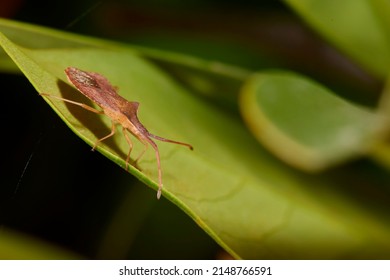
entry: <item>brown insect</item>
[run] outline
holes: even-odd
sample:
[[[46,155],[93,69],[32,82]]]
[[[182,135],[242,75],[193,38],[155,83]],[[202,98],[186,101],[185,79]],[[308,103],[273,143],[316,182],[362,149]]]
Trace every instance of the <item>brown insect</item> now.
[[[126,140],[130,147],[126,159],[126,171],[129,164],[130,156],[133,146],[132,142],[127,132],[128,131],[142,143],[144,144],[144,149],[134,162],[134,164],[143,156],[146,151],[149,144],[154,148],[156,157],[158,170],[159,186],[156,198],[160,199],[163,184],[160,157],[158,147],[152,138],[162,141],[186,146],[193,150],[193,147],[189,144],[184,143],[163,138],[152,134],[142,125],[137,116],[139,103],[129,101],[119,95],[116,88],[103,76],[97,73],[83,71],[73,67],[67,67],[65,72],[69,81],[85,96],[102,108],[102,111],[96,109],[85,104],[44,93],[42,95],[58,99],[81,107],[92,112],[99,114],[103,114],[109,117],[112,122],[111,132],[107,135],[97,140],[92,149],[93,151],[99,143],[114,135],[116,130],[116,125],[120,124]]]

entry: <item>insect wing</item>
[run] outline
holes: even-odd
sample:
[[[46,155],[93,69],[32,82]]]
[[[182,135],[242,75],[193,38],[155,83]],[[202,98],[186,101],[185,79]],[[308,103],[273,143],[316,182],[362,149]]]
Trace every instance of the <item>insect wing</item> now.
[[[83,71],[73,67],[68,67],[65,71],[69,81],[84,95],[98,105],[103,108],[110,108],[114,110],[120,110],[120,106],[118,104],[124,100],[126,100],[117,94],[116,90],[105,77],[97,73]]]

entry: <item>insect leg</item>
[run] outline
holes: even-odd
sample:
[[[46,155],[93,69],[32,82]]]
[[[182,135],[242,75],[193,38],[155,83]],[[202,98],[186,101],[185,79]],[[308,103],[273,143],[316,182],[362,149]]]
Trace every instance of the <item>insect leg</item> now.
[[[130,154],[131,154],[133,148],[133,144],[128,134],[127,135],[127,130],[123,127],[122,126],[122,130],[126,140],[129,145],[129,150],[127,155],[126,162],[125,170],[129,169],[128,168],[130,158]]]
[[[149,142],[141,142],[145,145],[144,146],[143,150],[136,159],[134,163],[136,164],[145,153],[146,152],[149,145]]]
[[[155,135],[154,135],[150,133],[148,133],[149,137],[151,137],[158,140],[165,142],[167,142],[181,145],[186,146],[191,150],[193,150],[193,146],[189,144],[181,142],[168,139]]]
[[[160,199],[163,185],[162,180],[162,172],[161,165],[160,156],[159,152],[158,147],[154,141],[149,138],[143,138],[145,139],[140,139],[144,144],[146,147],[149,143],[152,146],[155,151],[156,158],[158,171],[159,186],[157,194],[157,199]],[[143,155],[143,154],[144,153],[140,154]]]
[[[54,95],[44,93],[40,93],[41,96],[46,96],[50,98],[53,98],[66,102],[79,106],[85,109],[98,114],[104,114],[104,112],[96,109],[83,103],[77,102],[67,99],[62,98]]]
[[[92,149],[92,151],[94,151],[98,144],[101,142],[114,135],[116,130],[115,124],[116,123],[112,122],[111,132],[107,135],[102,138],[97,140],[94,145]]]

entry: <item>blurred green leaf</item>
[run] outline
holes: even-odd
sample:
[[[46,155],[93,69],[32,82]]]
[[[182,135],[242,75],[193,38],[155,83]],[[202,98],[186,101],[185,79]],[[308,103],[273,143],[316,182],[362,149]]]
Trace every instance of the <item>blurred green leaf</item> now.
[[[374,0],[369,3],[372,5],[373,9],[382,25],[381,26],[383,29],[384,34],[387,36],[387,41],[388,45],[386,46],[390,47],[390,3],[386,0]]]
[[[69,252],[50,244],[36,238],[31,237],[9,229],[2,228],[0,234],[0,259],[5,260],[28,259],[32,260],[45,259],[80,259],[80,256],[73,253]]]
[[[388,140],[378,144],[374,148],[370,154],[371,158],[373,159],[383,166],[390,170],[390,146]],[[382,91],[381,97],[378,108],[378,113],[382,115],[388,122],[387,127],[390,127],[389,118],[390,120],[390,77],[386,81]]]
[[[282,159],[296,167],[310,171],[317,171],[365,153],[384,137],[382,133],[387,123],[380,115],[367,109],[356,106],[338,97],[330,91],[306,78],[290,72],[275,72],[261,73],[257,74],[247,81],[241,95],[241,111],[248,126],[257,138],[261,142]]]
[[[342,1],[334,0],[285,0],[300,16],[310,24],[310,26],[347,54],[357,62],[361,64],[368,70],[379,77],[385,78],[390,69],[390,53],[389,26],[390,10],[388,1],[376,0],[346,0]]]
[[[253,138],[237,115],[219,107],[193,93],[197,91],[216,93],[230,81],[233,85],[232,94],[246,78],[247,71],[228,66],[162,52],[132,48],[109,42],[76,36],[73,40],[81,45],[61,48],[61,32],[38,29],[34,32],[57,38],[57,48],[43,48],[22,47],[2,36],[0,42],[2,46],[38,91],[53,94],[92,105],[67,83],[63,70],[69,66],[101,73],[120,89],[120,94],[128,99],[141,102],[139,118],[152,133],[190,143],[196,148],[192,151],[166,143],[159,145],[161,152],[164,184],[163,195],[178,206],[223,247],[236,258],[388,258],[390,254],[390,226],[388,221],[364,203],[357,203],[353,198],[345,196],[326,176],[308,176],[296,171],[277,160],[261,147]],[[53,99],[47,99],[49,104],[75,133],[90,145],[110,131],[110,121],[105,118]],[[98,150],[114,162],[123,167],[128,148],[125,140],[119,133],[115,138],[102,144]],[[156,188],[157,170],[153,152],[149,151],[139,163],[140,170],[132,167],[130,172],[151,187]],[[164,67],[175,65],[187,74],[201,73],[201,80],[186,83]],[[26,30],[18,24],[12,31],[25,40],[36,40],[31,26]],[[134,156],[142,149],[141,145],[135,145]],[[72,40],[73,35],[64,33],[65,41]],[[219,79],[216,88],[203,85],[215,85],[216,75]],[[381,213],[387,213],[388,207],[384,205]],[[6,30],[13,24],[8,21]]]

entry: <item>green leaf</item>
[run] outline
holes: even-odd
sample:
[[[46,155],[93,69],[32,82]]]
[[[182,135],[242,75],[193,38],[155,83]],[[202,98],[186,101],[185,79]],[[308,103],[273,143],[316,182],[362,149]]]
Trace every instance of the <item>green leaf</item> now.
[[[157,64],[177,80],[195,92],[210,100],[215,101],[222,105],[231,109],[236,109],[236,101],[238,91],[243,79],[250,74],[247,70],[220,63],[216,61],[206,61],[179,54],[166,52],[137,46],[132,46],[130,50],[128,45],[124,45],[120,43],[93,38],[80,36],[29,24],[11,21],[0,18],[1,31],[10,39],[27,48],[36,49],[63,48],[90,47],[112,49],[121,49],[124,47],[133,53],[137,53]],[[19,71],[19,69],[4,51],[0,51],[0,70],[11,72]]]
[[[67,66],[75,66],[85,70],[98,72],[105,76],[120,89],[119,93],[127,99],[140,102],[139,118],[152,133],[192,144],[196,150],[192,152],[182,147],[164,143],[159,145],[161,151],[164,184],[163,195],[182,209],[215,240],[236,258],[388,258],[390,254],[390,227],[388,219],[383,218],[389,209],[386,203],[381,210],[381,216],[366,203],[357,203],[352,197],[346,197],[333,181],[325,176],[310,176],[297,172],[276,159],[258,144],[237,116],[194,93],[200,91],[214,94],[231,83],[237,90],[240,79],[243,83],[247,73],[231,67],[167,53],[122,46],[118,44],[74,36],[74,42],[89,44],[89,47],[69,47],[68,42],[74,35],[64,33],[66,47],[62,48],[59,32],[38,29],[34,32],[57,38],[57,48],[44,49],[17,45],[4,36],[0,36],[0,44],[38,91],[60,96],[93,105],[67,83],[63,71]],[[90,145],[110,131],[110,120],[54,99],[47,99],[49,104],[75,133]],[[150,149],[139,163],[140,170],[132,167],[129,172],[156,190],[157,172],[154,154]],[[109,159],[123,167],[128,147],[124,138],[119,132],[114,139],[103,143],[98,149]],[[200,72],[203,79],[184,83],[164,67],[173,65],[194,77]],[[27,30],[20,26],[14,30],[20,38],[27,36],[34,40],[32,26]],[[134,151],[135,157],[141,150],[143,146],[136,144]],[[204,84],[217,85],[212,90]],[[217,75],[219,83],[215,84]]]
[[[390,170],[390,146],[388,141],[384,141],[374,147],[370,154],[371,158],[378,162],[380,164]],[[388,78],[383,88],[378,108],[378,113],[382,115],[386,119],[388,123],[387,127],[390,127],[390,122],[389,124],[390,116],[390,78]]]
[[[285,0],[301,17],[309,23],[311,27],[317,31],[331,42],[337,47],[347,54],[357,62],[361,64],[374,74],[382,78],[386,76],[390,69],[390,53],[389,26],[387,26],[390,17],[388,3],[381,0],[346,0],[342,1],[334,0]]]
[[[370,2],[370,3],[376,16],[380,22],[383,30],[383,32],[387,37],[387,41],[388,45],[386,46],[390,47],[390,6],[388,1],[386,0],[374,0]]]
[[[2,228],[0,236],[0,260],[14,260],[19,259],[23,260],[32,259],[36,260],[40,259],[44,260],[53,259],[79,259],[82,257],[75,254],[64,250],[55,246],[38,239],[32,237],[6,228]]]
[[[317,171],[365,153],[381,139],[381,134],[386,124],[383,119],[376,113],[364,108],[356,106],[342,99],[323,87],[301,76],[288,72],[273,72],[256,74],[246,82],[241,97],[241,112],[248,126],[257,138],[267,147],[282,159],[295,167],[309,171]]]

